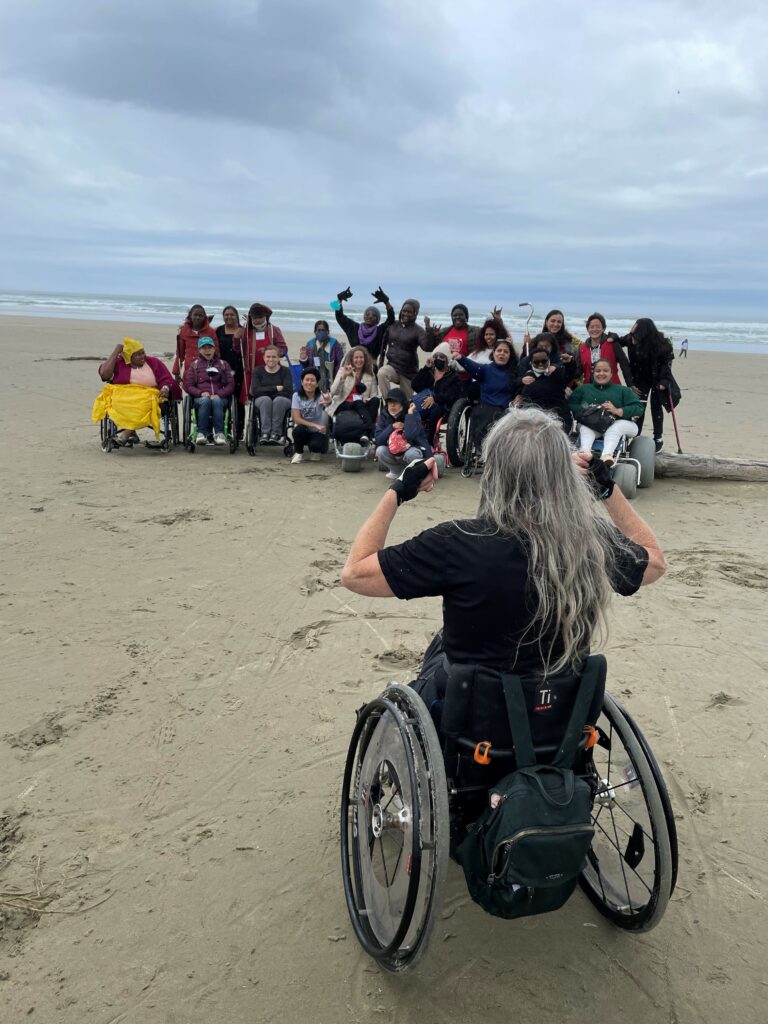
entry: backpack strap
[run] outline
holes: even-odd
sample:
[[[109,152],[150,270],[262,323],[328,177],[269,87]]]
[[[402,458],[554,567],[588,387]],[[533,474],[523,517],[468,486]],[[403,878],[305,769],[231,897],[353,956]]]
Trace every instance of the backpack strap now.
[[[555,767],[572,768],[582,736],[588,713],[598,686],[605,676],[606,662],[603,655],[592,655],[586,659],[584,666],[580,675],[579,686],[568,725],[558,752],[552,763]]]
[[[515,753],[516,765],[518,769],[530,767],[537,764],[528,718],[528,714],[520,676],[502,673],[501,678]]]

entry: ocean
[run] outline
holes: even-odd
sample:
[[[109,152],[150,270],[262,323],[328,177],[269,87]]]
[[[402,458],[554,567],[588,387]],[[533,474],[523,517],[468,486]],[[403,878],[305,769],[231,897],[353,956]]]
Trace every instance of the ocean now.
[[[63,294],[9,291],[0,293],[0,314],[180,325],[191,303],[182,298],[85,294]],[[672,318],[656,318],[657,325],[678,348],[684,338],[688,338],[691,352],[710,351],[768,354],[768,320],[744,320]],[[277,302],[273,303],[273,322],[285,331],[311,334],[315,320],[326,318],[334,329],[333,314],[327,302]],[[528,310],[522,310],[515,304],[505,305],[503,314],[506,325],[517,341],[524,332]],[[564,308],[567,327],[579,338],[585,337],[585,310],[569,310]],[[616,315],[608,317],[608,327],[621,335],[627,334],[636,317]],[[200,300],[209,313],[216,311],[214,325],[221,323],[221,309],[232,301],[203,296]],[[450,321],[448,307],[431,308],[424,304],[420,315],[429,315],[433,322],[445,325]],[[470,322],[480,324],[490,311],[481,308],[470,308]],[[540,329],[546,309],[542,307],[531,320],[531,334]],[[350,315],[357,319],[364,307],[351,302],[345,306]],[[253,300],[234,300],[233,304],[244,314]]]

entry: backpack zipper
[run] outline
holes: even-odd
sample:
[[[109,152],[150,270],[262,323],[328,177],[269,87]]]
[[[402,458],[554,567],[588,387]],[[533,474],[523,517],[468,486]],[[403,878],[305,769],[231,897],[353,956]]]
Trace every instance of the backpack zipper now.
[[[498,852],[506,846],[508,853],[510,847],[521,839],[533,835],[551,835],[563,833],[571,834],[585,832],[594,832],[593,824],[584,825],[541,827],[532,827],[521,830],[496,845],[493,852],[492,864],[496,862]],[[492,885],[506,868],[506,862],[499,874],[489,873],[486,884]]]

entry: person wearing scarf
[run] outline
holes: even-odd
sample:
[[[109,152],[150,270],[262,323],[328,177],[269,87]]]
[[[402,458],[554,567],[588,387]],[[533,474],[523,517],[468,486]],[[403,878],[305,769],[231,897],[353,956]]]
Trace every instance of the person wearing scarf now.
[[[257,302],[251,305],[242,338],[233,341],[233,347],[241,351],[243,366],[243,385],[240,399],[245,403],[249,400],[253,371],[255,367],[264,365],[264,351],[267,347],[276,346],[281,356],[287,355],[288,349],[281,330],[270,322],[272,309],[264,304]]]
[[[159,438],[160,418],[160,404],[168,399],[181,400],[181,389],[160,358],[146,355],[143,343],[135,339],[125,338],[99,367],[98,372],[105,386],[95,401],[92,411],[92,419],[95,423],[108,416],[118,428],[117,443],[123,444],[136,438],[135,431],[149,425]]]
[[[322,393],[329,393],[332,382],[336,376],[342,364],[344,353],[344,344],[330,335],[329,324],[324,320],[318,320],[314,326],[314,336],[300,349],[299,362],[303,369],[310,367],[316,368],[320,374],[320,388]]]
[[[389,299],[380,286],[377,290],[371,293],[376,302],[384,305],[387,312],[386,320],[381,323],[381,314],[375,305],[368,306],[364,312],[362,322],[357,322],[343,312],[343,303],[353,296],[349,288],[337,294],[339,308],[335,310],[336,320],[345,333],[351,346],[363,346],[373,358],[378,358],[387,329],[395,322],[395,313]]]
[[[212,339],[216,355],[220,355],[218,339],[216,332],[210,325],[210,319],[202,305],[195,304],[190,309],[184,323],[177,334],[176,355],[172,369],[173,376],[180,382],[184,372],[199,356],[199,339],[204,336]]]
[[[418,348],[428,352],[432,352],[437,343],[437,339],[427,339],[424,330],[415,323],[421,306],[417,299],[406,299],[403,303],[396,323],[389,325],[380,360],[381,365],[377,375],[381,398],[384,402],[391,386],[397,385],[404,393],[409,402],[413,392],[411,381],[419,369]]]

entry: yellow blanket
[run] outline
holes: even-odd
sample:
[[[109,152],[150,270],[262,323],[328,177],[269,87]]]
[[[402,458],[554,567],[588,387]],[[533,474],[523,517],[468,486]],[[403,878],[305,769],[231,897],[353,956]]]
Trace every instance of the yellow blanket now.
[[[158,389],[135,384],[115,385],[108,382],[95,400],[92,411],[92,421],[97,422],[108,416],[119,429],[137,430],[148,426],[152,428],[159,439],[160,431],[160,406]]]

